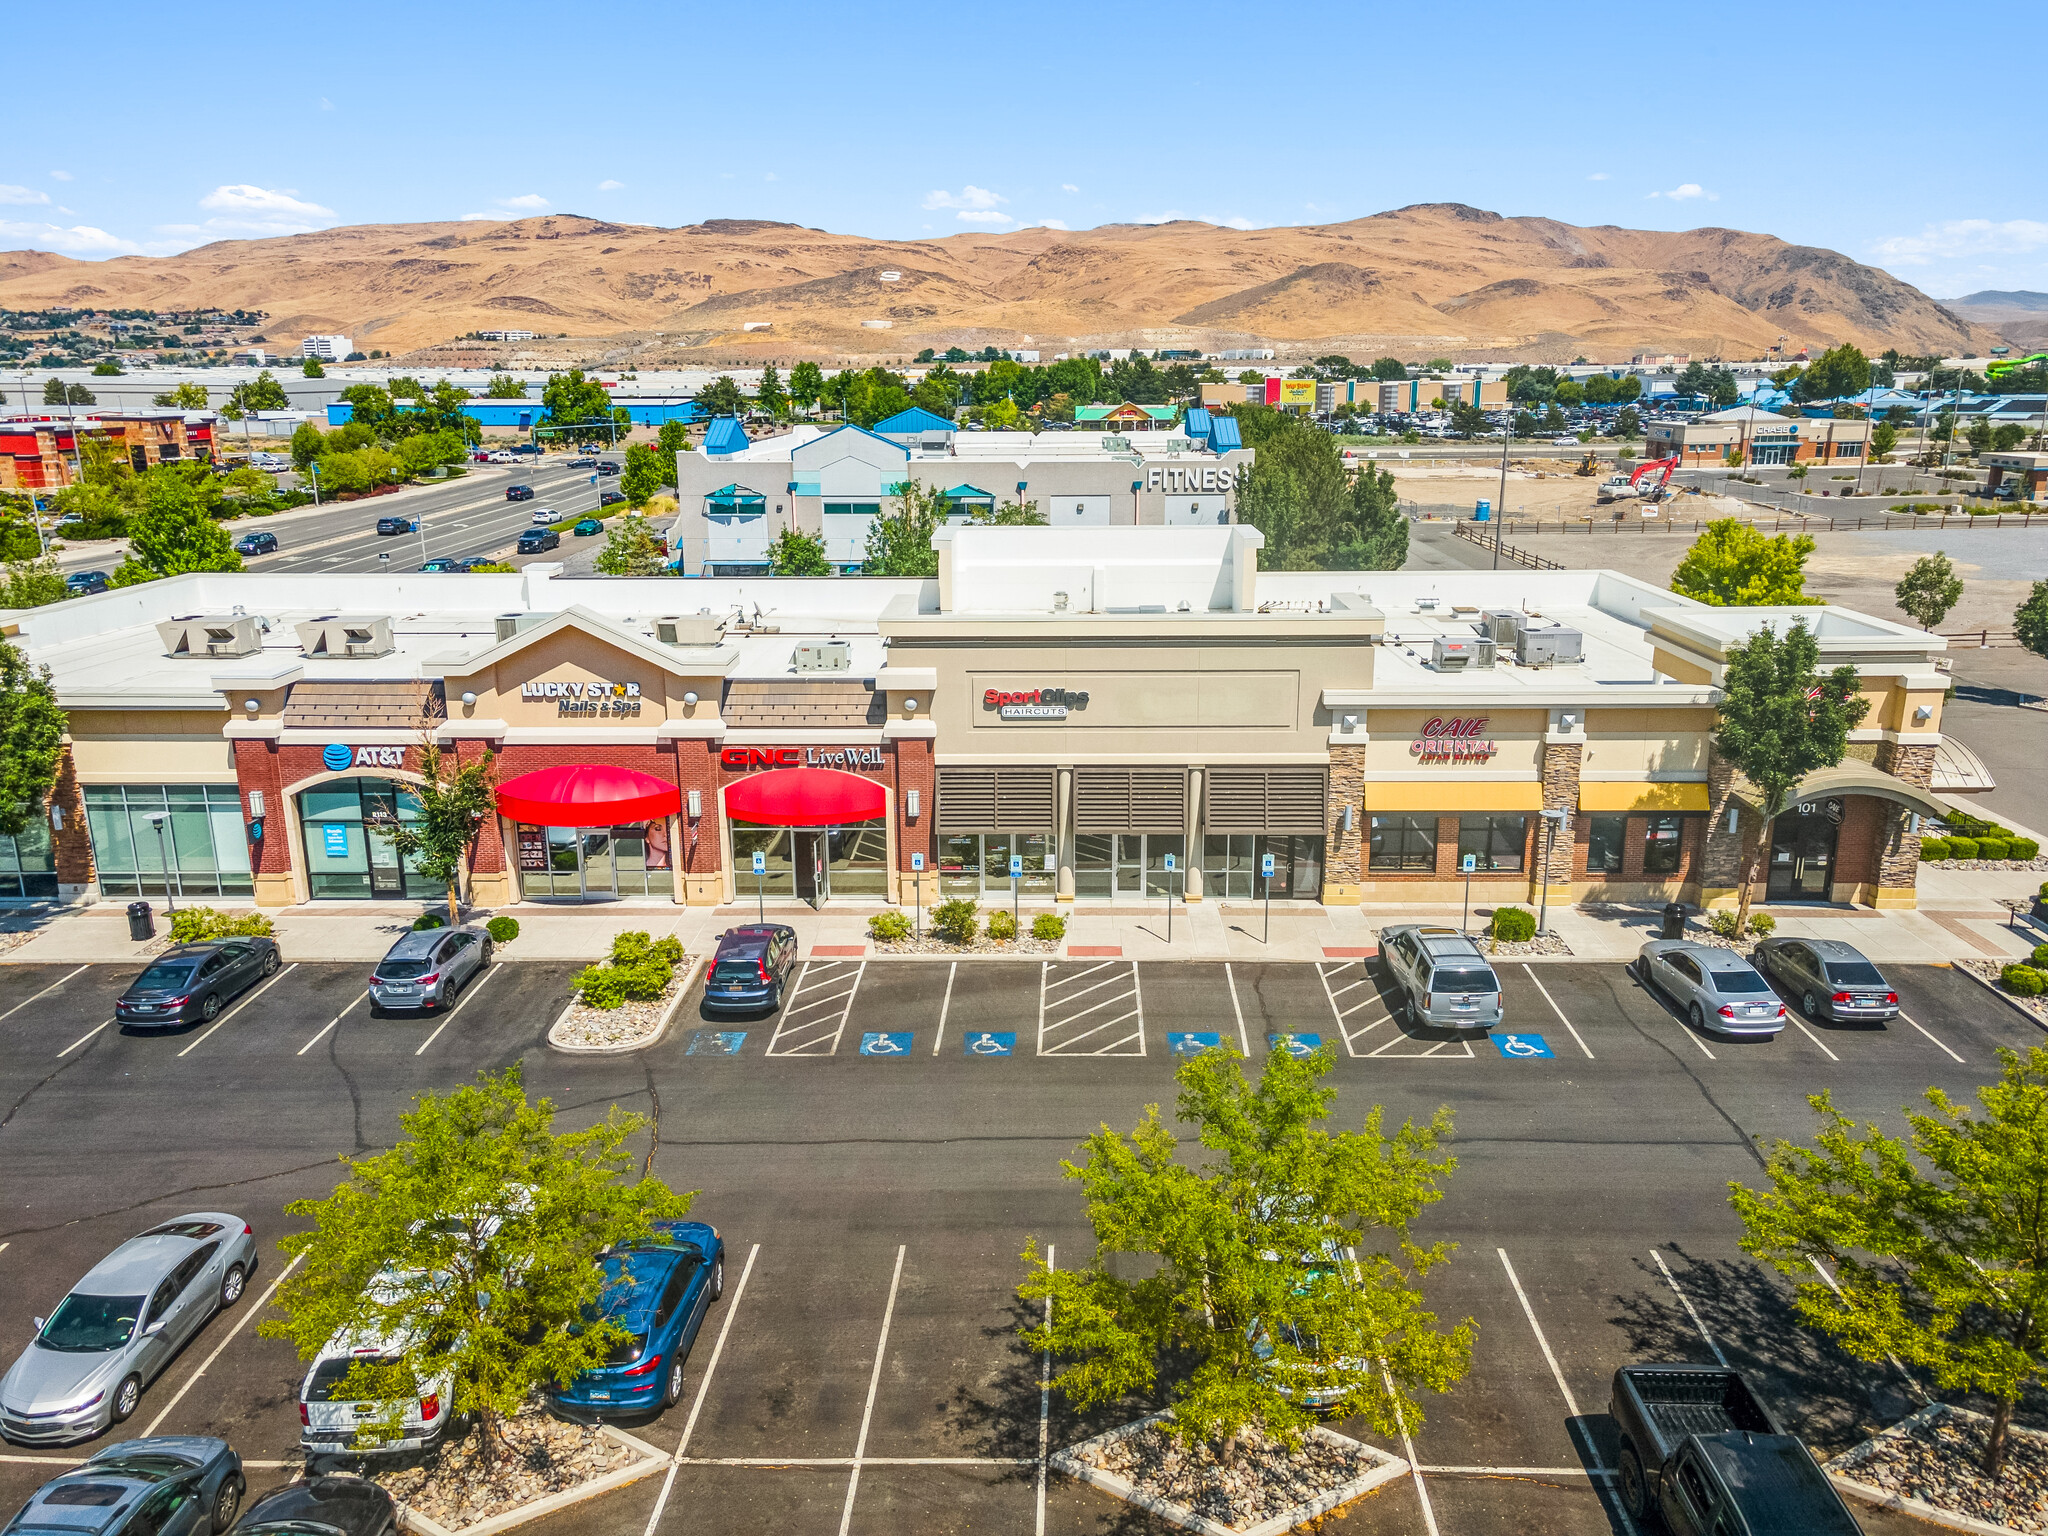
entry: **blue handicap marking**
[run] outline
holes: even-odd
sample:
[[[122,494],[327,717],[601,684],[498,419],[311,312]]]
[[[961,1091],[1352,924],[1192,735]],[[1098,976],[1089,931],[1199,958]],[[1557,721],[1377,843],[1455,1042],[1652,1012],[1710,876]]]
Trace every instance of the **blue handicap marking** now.
[[[1525,1058],[1553,1058],[1554,1054],[1542,1036],[1534,1034],[1494,1034],[1492,1038],[1501,1055],[1508,1057]]]
[[[1306,1056],[1320,1049],[1323,1040],[1319,1033],[1300,1033],[1296,1034],[1268,1033],[1269,1050],[1282,1050],[1293,1056]]]
[[[700,1030],[693,1031],[685,1055],[730,1056],[739,1054],[746,1036],[746,1031],[723,1031]]]
[[[915,1037],[909,1032],[871,1032],[863,1035],[859,1051],[862,1056],[884,1057],[909,1055]]]
[[[1013,1055],[1016,1039],[1015,1032],[979,1032],[969,1031],[963,1039],[963,1054],[970,1057],[1008,1057]]]
[[[1167,1036],[1170,1054],[1176,1056],[1196,1056],[1205,1051],[1220,1048],[1221,1034],[1214,1032],[1170,1032]]]

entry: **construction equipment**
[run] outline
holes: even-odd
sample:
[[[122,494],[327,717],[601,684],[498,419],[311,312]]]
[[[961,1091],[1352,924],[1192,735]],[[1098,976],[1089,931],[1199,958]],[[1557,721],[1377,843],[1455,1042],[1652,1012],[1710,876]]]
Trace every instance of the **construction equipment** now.
[[[1630,472],[1615,474],[1601,484],[1596,494],[1597,503],[1604,505],[1619,499],[1638,498],[1648,502],[1660,501],[1666,493],[1673,473],[1681,461],[1677,455],[1669,458],[1645,462]],[[1656,471],[1662,472],[1654,482],[1647,486],[1642,484],[1643,477]]]
[[[1595,451],[1588,447],[1585,457],[1576,469],[1575,474],[1580,477],[1592,477],[1598,473],[1598,466]]]
[[[1986,380],[1995,380],[2007,373],[2022,370],[2036,363],[2048,363],[2048,352],[2017,359],[2004,359],[1991,361],[1985,368]]]

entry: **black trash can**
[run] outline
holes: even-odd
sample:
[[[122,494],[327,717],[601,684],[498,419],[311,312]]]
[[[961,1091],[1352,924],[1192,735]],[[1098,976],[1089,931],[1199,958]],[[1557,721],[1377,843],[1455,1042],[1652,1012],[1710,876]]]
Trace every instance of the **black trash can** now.
[[[1661,937],[1666,940],[1678,940],[1684,938],[1687,909],[1684,904],[1676,902],[1666,903],[1662,910],[1662,928]]]
[[[156,937],[151,904],[145,900],[128,903],[127,912],[131,940],[140,942]]]

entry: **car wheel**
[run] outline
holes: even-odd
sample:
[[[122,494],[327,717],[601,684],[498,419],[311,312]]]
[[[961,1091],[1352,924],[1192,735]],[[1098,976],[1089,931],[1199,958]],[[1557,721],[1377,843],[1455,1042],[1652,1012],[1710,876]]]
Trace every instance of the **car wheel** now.
[[[246,1277],[243,1266],[238,1263],[231,1266],[223,1277],[220,1292],[220,1302],[223,1309],[234,1305],[245,1291]]]
[[[711,1295],[714,1300],[722,1298],[723,1290],[723,1262],[721,1257],[714,1266],[714,1272],[711,1283]]]
[[[492,963],[494,949],[492,941],[486,939],[481,946],[479,968],[486,967]]]
[[[1647,1519],[1649,1511],[1649,1496],[1647,1482],[1640,1460],[1633,1446],[1625,1443],[1620,1452],[1618,1477],[1620,1497],[1625,1509],[1634,1520],[1641,1522]]]
[[[201,1006],[201,1015],[203,1020],[210,1023],[216,1019],[222,1010],[223,1000],[218,992],[213,992],[206,997]]]
[[[1802,1012],[1810,1019],[1819,1020],[1820,1016],[1817,1006],[1817,1000],[1815,994],[1809,989],[1803,995],[1801,1001]]]
[[[663,1407],[674,1407],[682,1398],[685,1382],[685,1370],[684,1363],[680,1352],[672,1358],[668,1373]]]
[[[131,1374],[122,1381],[116,1390],[110,1413],[110,1424],[118,1424],[124,1422],[133,1415],[139,1405],[142,1385],[139,1375]]]
[[[275,974],[281,965],[281,957],[277,950],[273,949],[267,952],[261,966],[261,973],[265,978]]]
[[[1704,1032],[1707,1027],[1704,1011],[1701,1005],[1696,1001],[1690,1005],[1688,1016],[1693,1027],[1697,1030]]]
[[[241,1478],[231,1477],[224,1480],[215,1498],[211,1514],[211,1529],[215,1536],[220,1536],[229,1529],[238,1514],[244,1491]]]

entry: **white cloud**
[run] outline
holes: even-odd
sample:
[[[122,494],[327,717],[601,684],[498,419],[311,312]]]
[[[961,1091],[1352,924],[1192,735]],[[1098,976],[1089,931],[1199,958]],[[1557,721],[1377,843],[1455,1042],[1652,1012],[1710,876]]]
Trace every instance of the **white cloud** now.
[[[614,179],[606,179],[598,184],[598,191],[613,191],[623,189],[624,183]]]
[[[1142,225],[1161,224],[1185,219],[1189,216],[1176,208],[1159,213],[1139,215],[1132,222]]]
[[[1250,230],[1258,227],[1254,221],[1241,216],[1233,216],[1223,219],[1209,221],[1221,224],[1222,226],[1238,230]]]
[[[548,206],[548,200],[539,194],[531,193],[497,200],[500,207],[512,209],[538,210]]]
[[[318,103],[319,110],[329,112],[335,110],[333,104],[329,98],[321,97]]]
[[[763,178],[765,182],[775,182],[779,179],[776,173],[771,171],[766,173]]]
[[[1066,231],[1069,227],[1064,220],[1049,218],[1037,221],[1038,227],[1061,231]]]
[[[2048,223],[2030,220],[1995,221],[1980,219],[1966,219],[1926,225],[1918,235],[1890,237],[1876,242],[1871,249],[1886,262],[1903,265],[1926,265],[1938,259],[1953,260],[1971,256],[2015,254],[2048,246]]]
[[[92,226],[63,227],[51,224],[0,220],[0,240],[24,246],[78,256],[96,256],[137,253],[142,249],[133,242]]]
[[[1704,198],[1709,201],[1718,201],[1719,194],[1707,191],[1698,183],[1686,183],[1668,191],[1654,191],[1648,194],[1649,198],[1663,198],[1675,201],[1684,201]]]
[[[1592,173],[1586,178],[1590,181],[1605,181],[1611,179],[1609,173],[1603,171],[1601,172]]]
[[[41,191],[17,185],[0,183],[0,204],[21,205],[47,205],[51,203],[50,197]]]
[[[926,193],[921,206],[927,210],[953,209],[964,210],[983,210],[992,209],[1009,201],[992,191],[967,184],[958,195],[941,189]]]
[[[1250,230],[1258,227],[1255,222],[1241,216],[1218,217],[1206,216],[1196,221],[1239,230]],[[1189,219],[1193,217],[1179,210],[1169,210],[1163,213],[1142,215],[1132,221],[1138,224],[1160,224]]]
[[[474,221],[507,222],[507,218],[504,214],[495,212],[471,212],[460,216],[461,221]]]
[[[221,212],[290,216],[299,219],[331,219],[335,217],[333,210],[299,198],[295,189],[267,189],[249,184],[221,185],[200,199],[199,207]]]
[[[49,173],[51,177],[62,182],[70,182],[73,178],[72,173],[64,170],[53,170]]]
[[[1074,184],[1062,184],[1061,190],[1070,193],[1078,193],[1080,190],[1078,186]]]
[[[962,222],[991,225],[1013,223],[1011,216],[995,210],[961,210],[955,216]]]

